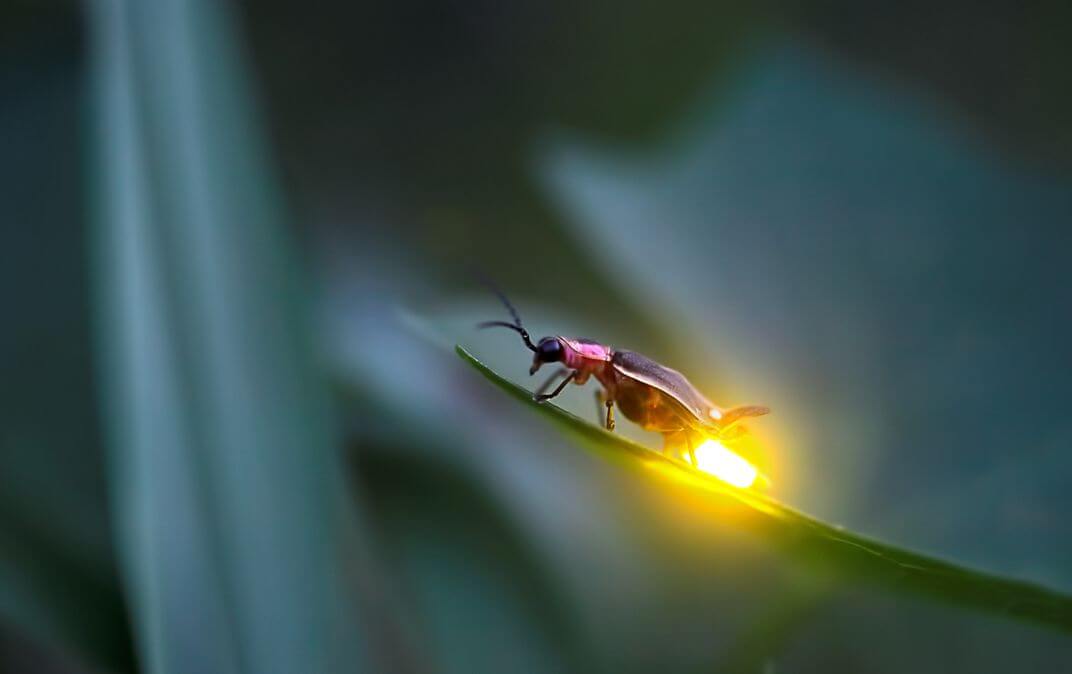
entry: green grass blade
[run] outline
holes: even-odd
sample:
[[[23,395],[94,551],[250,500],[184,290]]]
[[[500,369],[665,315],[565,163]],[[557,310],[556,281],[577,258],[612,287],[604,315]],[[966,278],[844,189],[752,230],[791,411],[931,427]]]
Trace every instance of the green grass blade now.
[[[1072,597],[1038,585],[976,571],[945,561],[875,541],[809,517],[757,491],[736,489],[705,473],[596,426],[552,404],[535,402],[530,392],[495,373],[461,346],[455,347],[459,356],[501,389],[555,423],[597,456],[661,482],[669,489],[678,489],[699,494],[727,516],[712,521],[712,526],[739,526],[764,537],[784,552],[830,576],[874,584],[895,592],[916,594],[978,610],[1034,622],[1066,632],[1072,632]]]

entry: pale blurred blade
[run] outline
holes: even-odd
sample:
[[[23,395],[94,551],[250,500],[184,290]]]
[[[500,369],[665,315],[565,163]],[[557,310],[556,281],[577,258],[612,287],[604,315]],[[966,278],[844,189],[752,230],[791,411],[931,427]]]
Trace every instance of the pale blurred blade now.
[[[96,259],[102,316],[99,333],[110,435],[113,490],[124,575],[142,662],[151,672],[355,672],[362,639],[345,613],[349,590],[342,574],[340,543],[353,533],[335,434],[327,410],[325,388],[314,367],[296,267],[283,222],[276,183],[270,171],[229,16],[220,2],[102,0],[91,4],[101,204]]]

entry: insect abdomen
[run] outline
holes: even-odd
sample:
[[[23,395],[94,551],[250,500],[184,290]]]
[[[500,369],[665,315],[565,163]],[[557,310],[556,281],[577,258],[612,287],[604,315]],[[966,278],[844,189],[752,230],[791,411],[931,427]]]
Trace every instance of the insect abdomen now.
[[[661,432],[676,431],[684,427],[679,411],[670,403],[662,392],[638,381],[619,379],[616,392],[616,402],[623,415],[646,430]]]

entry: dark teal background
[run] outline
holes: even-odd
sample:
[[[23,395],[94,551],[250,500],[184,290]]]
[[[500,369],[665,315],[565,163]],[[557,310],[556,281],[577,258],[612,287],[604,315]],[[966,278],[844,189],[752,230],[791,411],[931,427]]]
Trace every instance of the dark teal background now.
[[[1069,401],[1072,107],[1065,5],[979,6],[973,3],[547,3],[190,3],[198,30],[179,31],[155,5],[105,1],[82,4],[13,2],[0,9],[0,308],[0,661],[8,671],[204,671],[284,669],[303,654],[293,621],[321,642],[308,671],[971,671],[1060,671],[1072,653],[1067,635],[802,572],[752,537],[691,518],[680,503],[609,470],[470,373],[446,347],[460,341],[515,381],[526,381],[527,353],[513,335],[472,330],[475,321],[506,317],[469,272],[478,268],[510,293],[535,334],[580,334],[644,352],[685,372],[720,404],[768,403],[775,412],[752,426],[771,451],[772,495],[828,522],[976,568],[1072,591]],[[158,199],[152,253],[123,259],[107,215],[110,191],[100,60],[111,7],[126,7],[146,150],[145,192]],[[165,279],[165,291],[132,310],[135,322],[163,306],[160,343],[179,343],[171,360],[129,362],[119,307],[140,263]],[[194,439],[136,443],[123,434],[156,413]],[[170,74],[187,52],[204,56],[199,108]],[[120,393],[128,380],[190,394],[174,406]],[[210,177],[207,211],[190,195],[186,160]],[[594,417],[590,390],[565,394],[565,407]],[[137,473],[138,447],[176,461]],[[308,588],[291,583],[329,567],[338,574]],[[132,532],[143,516],[153,525],[147,549]],[[622,423],[622,433],[658,444]]]

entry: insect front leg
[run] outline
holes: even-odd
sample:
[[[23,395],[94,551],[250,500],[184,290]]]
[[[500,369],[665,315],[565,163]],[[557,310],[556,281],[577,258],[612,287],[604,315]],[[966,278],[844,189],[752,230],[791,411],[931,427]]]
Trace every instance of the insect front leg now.
[[[568,374],[572,371],[565,367],[559,367],[536,391],[535,396],[537,398],[545,393],[558,378]]]
[[[569,372],[568,376],[549,394],[544,394],[540,393],[534,394],[534,399],[538,402],[542,402],[553,398],[562,392],[563,389],[577,376],[578,372],[577,369]]]

